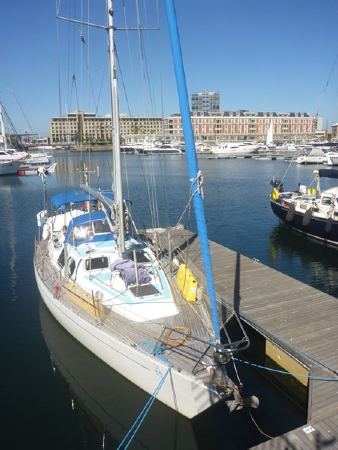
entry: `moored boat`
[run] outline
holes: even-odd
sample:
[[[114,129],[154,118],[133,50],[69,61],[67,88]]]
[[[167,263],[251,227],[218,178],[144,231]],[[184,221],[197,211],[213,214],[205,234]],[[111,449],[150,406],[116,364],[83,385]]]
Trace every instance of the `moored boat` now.
[[[23,151],[18,151],[17,149],[8,147],[4,118],[5,110],[0,102],[0,175],[12,175],[16,174],[23,160],[28,157],[27,153]]]
[[[338,166],[338,151],[331,151],[326,153],[327,161],[327,165],[330,166]]]
[[[235,156],[249,154],[255,152],[260,148],[260,144],[255,143],[251,142],[222,142],[210,147],[210,152],[214,154],[228,156]]]
[[[322,164],[327,163],[327,157],[325,153],[322,149],[317,148],[313,148],[308,154],[305,154],[300,156],[296,159],[296,163],[305,165],[310,164]]]
[[[311,186],[299,185],[297,190],[290,192],[283,192],[282,186],[279,180],[272,181],[273,188],[270,199],[271,207],[276,216],[293,229],[327,244],[334,246],[338,246],[338,185],[322,191],[320,183],[321,178],[331,178],[338,179],[338,170],[334,169],[322,169],[314,171],[316,182],[315,187]]]
[[[27,164],[20,164],[19,168],[17,170],[17,175],[19,176],[23,176],[47,174],[53,174],[55,171],[57,164],[56,162],[52,163],[51,162],[47,164],[37,164],[33,163]]]
[[[42,211],[37,214],[38,234],[36,242],[34,261],[35,276],[40,293],[47,307],[62,326],[89,350],[133,383],[165,404],[188,418],[198,415],[216,403],[223,401],[230,411],[257,404],[255,398],[244,401],[241,394],[242,387],[229,377],[227,370],[228,364],[235,365],[233,355],[249,347],[249,340],[236,313],[217,298],[212,273],[204,211],[202,184],[203,178],[198,166],[191,125],[188,97],[182,91],[182,77],[178,83],[183,121],[192,197],[196,212],[197,227],[201,245],[208,290],[208,295],[198,294],[196,278],[179,255],[157,254],[156,247],[139,233],[122,194],[118,95],[112,0],[107,1],[108,35],[110,64],[114,170],[113,193],[90,187],[87,176],[80,190],[53,195],[49,206],[45,203]],[[166,2],[176,73],[183,70],[177,46],[179,42],[176,24],[176,15],[172,0]],[[218,316],[220,304],[226,313],[226,324]],[[236,338],[232,339],[228,324],[237,328]]]
[[[12,175],[17,174],[18,171],[21,165],[21,161],[20,160],[18,161],[0,161],[0,175]]]

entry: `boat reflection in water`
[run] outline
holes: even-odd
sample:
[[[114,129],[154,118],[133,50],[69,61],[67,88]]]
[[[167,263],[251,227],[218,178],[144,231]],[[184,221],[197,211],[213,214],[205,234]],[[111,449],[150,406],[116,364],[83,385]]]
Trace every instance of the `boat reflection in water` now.
[[[109,367],[87,350],[62,328],[51,315],[43,303],[40,302],[40,316],[42,332],[50,353],[57,374],[60,374],[69,389],[75,410],[86,415],[90,422],[102,436],[102,442],[105,442],[105,449],[116,448],[128,431],[149,398],[149,396]],[[185,449],[193,450],[199,448],[196,442],[191,422],[187,419],[168,408],[156,401],[136,435],[132,444],[133,449]]]
[[[293,272],[293,277],[299,279],[304,282],[333,296],[338,296],[338,278],[337,274],[338,270],[337,248],[322,245],[319,241],[300,234],[296,232],[291,232],[286,225],[281,223],[273,228],[269,238],[270,250],[270,254],[273,265],[285,273]],[[290,270],[291,265],[294,268]]]

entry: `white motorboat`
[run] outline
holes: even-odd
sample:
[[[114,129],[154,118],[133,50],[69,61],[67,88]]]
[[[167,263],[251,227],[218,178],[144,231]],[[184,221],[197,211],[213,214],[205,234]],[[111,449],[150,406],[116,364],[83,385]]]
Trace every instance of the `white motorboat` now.
[[[18,171],[21,164],[21,163],[20,159],[19,161],[0,161],[0,175],[12,175],[17,174]]]
[[[309,164],[322,164],[327,163],[327,157],[323,150],[322,150],[318,148],[313,148],[308,154],[302,155],[297,158],[296,161],[297,164],[302,164],[304,165]]]
[[[252,153],[256,151],[260,148],[259,144],[251,142],[232,142],[222,142],[210,147],[210,152],[214,154],[221,155],[226,155],[230,156],[243,155]]]
[[[196,151],[193,141],[188,98],[178,86],[185,138],[187,160],[198,233],[200,240],[209,295],[202,295],[197,302],[197,281],[178,253],[175,257],[152,247],[153,240],[145,240],[139,233],[122,196],[122,184],[116,60],[114,36],[115,30],[112,0],[107,0],[107,28],[109,49],[113,131],[114,193],[88,186],[88,176],[79,190],[54,195],[37,215],[38,235],[35,248],[34,267],[37,284],[44,302],[59,323],[75,338],[99,358],[133,383],[165,404],[188,418],[192,418],[223,399],[231,412],[244,406],[240,387],[227,375],[227,364],[235,364],[232,355],[249,347],[249,340],[235,311],[227,313],[240,333],[236,332],[236,339],[231,339],[231,332],[218,315],[218,305],[212,273],[203,203],[202,175],[198,168]],[[176,75],[178,70],[183,70],[177,45],[178,38],[174,3],[170,0],[166,2],[171,39],[177,43],[173,50]],[[44,190],[48,183],[43,179]],[[228,309],[223,301],[222,308]]]
[[[327,161],[327,165],[332,166],[338,166],[338,152],[333,152],[331,151],[326,153]]]

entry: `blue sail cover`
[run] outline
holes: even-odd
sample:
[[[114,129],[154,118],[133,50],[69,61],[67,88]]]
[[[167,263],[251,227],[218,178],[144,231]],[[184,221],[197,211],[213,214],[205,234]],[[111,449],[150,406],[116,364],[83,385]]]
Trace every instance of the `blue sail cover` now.
[[[86,192],[80,189],[80,190],[70,192],[66,192],[54,195],[51,199],[51,203],[53,207],[57,208],[61,208],[69,204],[74,203],[78,203],[88,201],[95,199],[93,195]],[[108,198],[113,200],[114,196],[112,191],[100,191],[104,196]]]

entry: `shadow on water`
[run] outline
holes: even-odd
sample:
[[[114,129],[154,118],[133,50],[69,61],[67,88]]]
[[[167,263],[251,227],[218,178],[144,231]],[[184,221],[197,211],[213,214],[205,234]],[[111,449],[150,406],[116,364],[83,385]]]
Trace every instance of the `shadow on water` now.
[[[284,273],[292,273],[295,277],[308,284],[327,293],[336,297],[338,296],[338,266],[337,249],[332,247],[323,245],[322,243],[301,234],[291,229],[283,224],[279,224],[272,229],[269,238],[269,245],[270,257],[273,265],[278,265]]]

